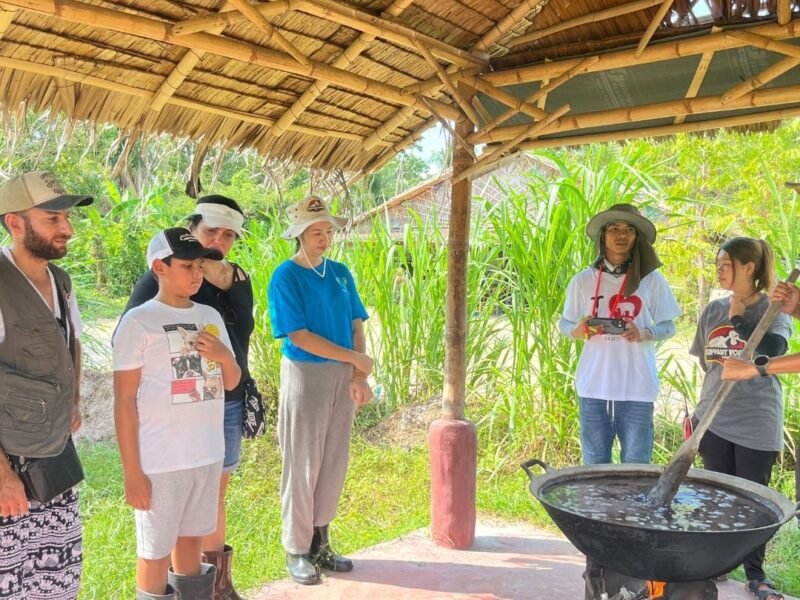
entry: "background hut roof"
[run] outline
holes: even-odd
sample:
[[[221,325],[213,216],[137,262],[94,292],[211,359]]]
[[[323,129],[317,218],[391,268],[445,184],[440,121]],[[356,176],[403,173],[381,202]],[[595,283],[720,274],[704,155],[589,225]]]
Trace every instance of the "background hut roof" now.
[[[254,148],[266,155],[319,169],[357,173],[377,169],[436,123],[469,118],[477,128],[468,141],[488,145],[477,168],[518,149],[758,123],[800,114],[800,30],[791,17],[800,7],[792,0],[571,0],[272,0],[1,0],[0,19],[0,101],[8,111],[25,107],[60,111],[75,119],[114,123],[130,134],[128,149],[141,133],[162,132],[199,140],[201,150],[214,144]]]

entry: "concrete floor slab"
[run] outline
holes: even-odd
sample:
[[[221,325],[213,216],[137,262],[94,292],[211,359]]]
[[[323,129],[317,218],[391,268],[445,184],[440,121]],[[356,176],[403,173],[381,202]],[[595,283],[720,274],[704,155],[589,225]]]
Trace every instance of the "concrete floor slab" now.
[[[564,538],[526,524],[497,524],[479,523],[476,532],[476,541],[471,549],[463,551],[447,549],[434,545],[425,531],[418,531],[395,540],[372,547],[351,555],[356,567],[352,573],[324,575],[322,585],[302,586],[288,580],[270,583],[252,596],[254,600],[440,600],[583,600],[583,556]],[[718,584],[720,600],[753,600],[740,582],[730,581]]]

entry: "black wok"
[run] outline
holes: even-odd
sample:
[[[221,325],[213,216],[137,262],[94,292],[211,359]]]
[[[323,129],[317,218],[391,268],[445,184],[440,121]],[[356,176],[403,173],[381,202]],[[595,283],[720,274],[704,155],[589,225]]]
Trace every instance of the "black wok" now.
[[[639,579],[672,582],[700,581],[728,572],[740,564],[750,552],[771,538],[780,527],[800,512],[800,504],[796,505],[774,490],[737,477],[698,469],[691,469],[685,480],[724,490],[736,496],[753,500],[767,513],[766,526],[724,531],[679,531],[651,528],[647,526],[604,521],[570,511],[548,502],[543,495],[549,488],[580,480],[597,480],[597,486],[627,479],[651,478],[654,484],[662,473],[663,465],[594,465],[551,470],[541,461],[531,460],[521,465],[530,479],[530,491],[543,505],[557,526],[582,553],[605,567]],[[538,477],[530,470],[536,464],[546,471]]]

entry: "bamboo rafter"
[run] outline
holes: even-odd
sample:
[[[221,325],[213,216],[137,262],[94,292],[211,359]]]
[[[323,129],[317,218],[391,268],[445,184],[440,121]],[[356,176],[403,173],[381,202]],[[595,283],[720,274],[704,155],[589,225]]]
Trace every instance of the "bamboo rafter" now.
[[[0,10],[0,39],[4,35],[12,23],[17,14],[18,11],[12,10]]]
[[[480,160],[454,178],[451,182],[456,183],[471,176],[476,172],[486,168],[489,165],[499,159],[504,155],[518,146],[526,139],[533,138],[562,116],[568,112],[571,108],[569,104],[565,104],[537,123],[529,127],[523,132],[511,140],[481,156]]]
[[[540,99],[545,98],[547,94],[586,69],[599,60],[598,56],[593,56],[585,59],[554,80],[544,85],[538,90],[523,101],[530,104]],[[514,108],[499,115],[494,119],[489,121],[481,130],[476,133],[477,139],[485,135],[518,113]],[[544,106],[541,104],[536,107],[543,110]]]
[[[119,31],[144,38],[160,41],[167,40],[182,47],[197,49],[247,63],[264,66],[286,72],[327,81],[348,89],[407,106],[411,106],[428,112],[427,106],[416,97],[403,94],[400,89],[323,63],[311,61],[311,69],[301,66],[289,55],[255,46],[247,43],[202,33],[173,37],[168,23],[87,4],[73,0],[9,0],[8,4],[20,6],[69,21]],[[440,114],[447,118],[456,119],[460,113],[456,107],[431,99],[432,104]]]
[[[318,99],[328,86],[328,82],[315,81],[284,113],[276,122],[274,127],[270,131],[271,135],[277,138],[281,136],[292,123],[296,121],[305,110]],[[366,33],[361,33],[358,38],[335,59],[332,64],[335,68],[346,69],[363,52],[370,47],[376,37]],[[399,16],[414,0],[395,0],[384,12],[382,16]]]
[[[744,115],[739,115],[695,122],[617,131],[549,139],[541,139],[521,144],[519,149],[527,151],[545,148],[561,147],[642,138],[646,138],[675,135],[681,133],[690,133],[724,128],[745,126],[760,123],[775,121],[800,117],[800,107],[796,108],[781,109]]]
[[[759,88],[790,70],[794,68],[800,64],[800,58],[786,57],[777,62],[759,73],[724,92],[721,97],[722,103],[726,105],[752,91]]]
[[[453,138],[457,144],[460,144],[472,157],[474,161],[477,158],[472,147],[472,144],[468,143],[463,137],[458,134],[455,128],[453,128],[447,120],[438,115],[431,109],[435,117],[439,122],[443,129],[445,129]],[[422,101],[428,101],[427,97],[421,96]]]
[[[661,24],[667,12],[672,4],[673,0],[663,0],[656,14],[648,26],[635,52],[635,57],[639,58],[652,37],[656,30]]]
[[[546,128],[540,135],[562,134],[567,132],[665,118],[673,118],[677,115],[698,115],[743,108],[748,109],[794,103],[800,96],[800,85],[777,88],[761,89],[754,91],[727,104],[723,104],[720,96],[714,96],[675,100],[636,106],[631,106],[601,111],[590,112],[563,118]],[[477,141],[473,135],[469,141],[477,143],[485,143],[500,142],[512,139],[528,128],[524,125],[496,129]]]
[[[375,131],[364,140],[364,146],[365,150],[370,150],[381,143],[382,139],[386,138],[396,129],[409,119],[414,114],[414,110],[408,107],[404,107],[385,122],[377,127]]]
[[[464,113],[476,127],[480,124],[480,120],[477,114],[470,104],[463,98],[445,71],[426,47],[422,44],[418,42],[417,47],[419,51],[428,63],[433,67],[446,89],[461,108]]]
[[[472,52],[489,52],[494,44],[503,38],[506,34],[519,25],[524,23],[529,14],[542,6],[545,0],[524,0],[520,4],[490,30],[482,36],[480,40],[473,46]]]
[[[307,57],[277,30],[272,25],[248,0],[227,0],[231,5],[249,21],[268,36],[268,41],[274,39],[274,43],[287,53],[293,57],[297,62],[306,67],[310,67],[311,65]]]
[[[784,42],[775,40],[771,38],[746,31],[738,30],[725,32],[724,37],[742,41],[749,45],[773,52],[796,58],[800,58],[800,47]]]
[[[298,11],[334,22],[397,44],[415,51],[415,42],[419,41],[425,44],[437,58],[462,66],[486,66],[486,61],[465,51],[383,18],[377,17],[343,4],[328,0],[280,0],[259,4],[256,8],[265,18],[287,11]],[[245,18],[239,13],[226,13],[188,19],[173,25],[172,30],[175,35],[182,36],[200,32],[219,25],[228,25],[241,22]]]
[[[778,24],[783,25],[788,24],[792,17],[791,12],[791,6],[792,0],[777,0],[776,5],[776,12],[777,20]]]
[[[692,98],[696,97],[704,79],[713,56],[715,52],[708,52],[703,54],[693,76],[693,78],[685,95],[685,98]],[[685,119],[686,115],[682,114],[675,117],[674,124],[681,124]]]
[[[700,55],[708,51],[721,51],[750,45],[741,39],[726,36],[726,32],[719,32],[697,37],[671,42],[663,42],[646,48],[637,60],[634,50],[619,50],[599,54],[599,61],[587,69],[587,73],[593,73],[672,60],[694,55]],[[495,86],[503,86],[540,81],[544,79],[557,77],[582,60],[582,58],[569,58],[511,69],[495,71],[483,74],[481,78]],[[756,34],[776,40],[794,39],[800,36],[800,28],[797,21],[791,21],[788,25],[782,26],[772,23],[746,28],[739,30]],[[416,85],[413,91],[423,93],[431,86],[441,85],[439,81],[434,79]]]
[[[514,39],[509,45],[513,47],[533,42],[559,32],[583,25],[610,19],[627,14],[640,11],[662,3],[664,0],[637,0],[637,1],[602,10],[571,19],[525,34]]]
[[[82,84],[112,92],[120,93],[148,101],[153,97],[154,92],[79,73],[55,66],[39,64],[12,58],[0,56],[0,68],[4,67],[55,78],[59,78],[75,83]],[[237,111],[221,107],[214,106],[189,99],[173,96],[166,99],[167,104],[182,107],[204,113],[212,114],[242,122],[252,123],[266,127],[270,127],[274,124],[274,120],[247,112]],[[305,126],[293,125],[290,130],[316,137],[348,140],[362,143],[364,138],[355,134],[325,130]],[[393,146],[387,142],[379,141],[376,145]]]
[[[463,83],[468,85],[516,111],[528,115],[534,119],[539,120],[547,117],[547,113],[536,106],[525,101],[517,98],[511,94],[493,86],[480,77],[467,77],[462,79]]]

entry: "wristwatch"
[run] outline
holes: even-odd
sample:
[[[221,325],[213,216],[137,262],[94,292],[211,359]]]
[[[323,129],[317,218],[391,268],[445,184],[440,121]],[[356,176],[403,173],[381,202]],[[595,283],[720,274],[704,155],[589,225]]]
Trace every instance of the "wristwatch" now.
[[[770,361],[770,357],[766,355],[759,355],[754,357],[753,364],[756,368],[758,372],[761,376],[769,376],[767,369]]]

